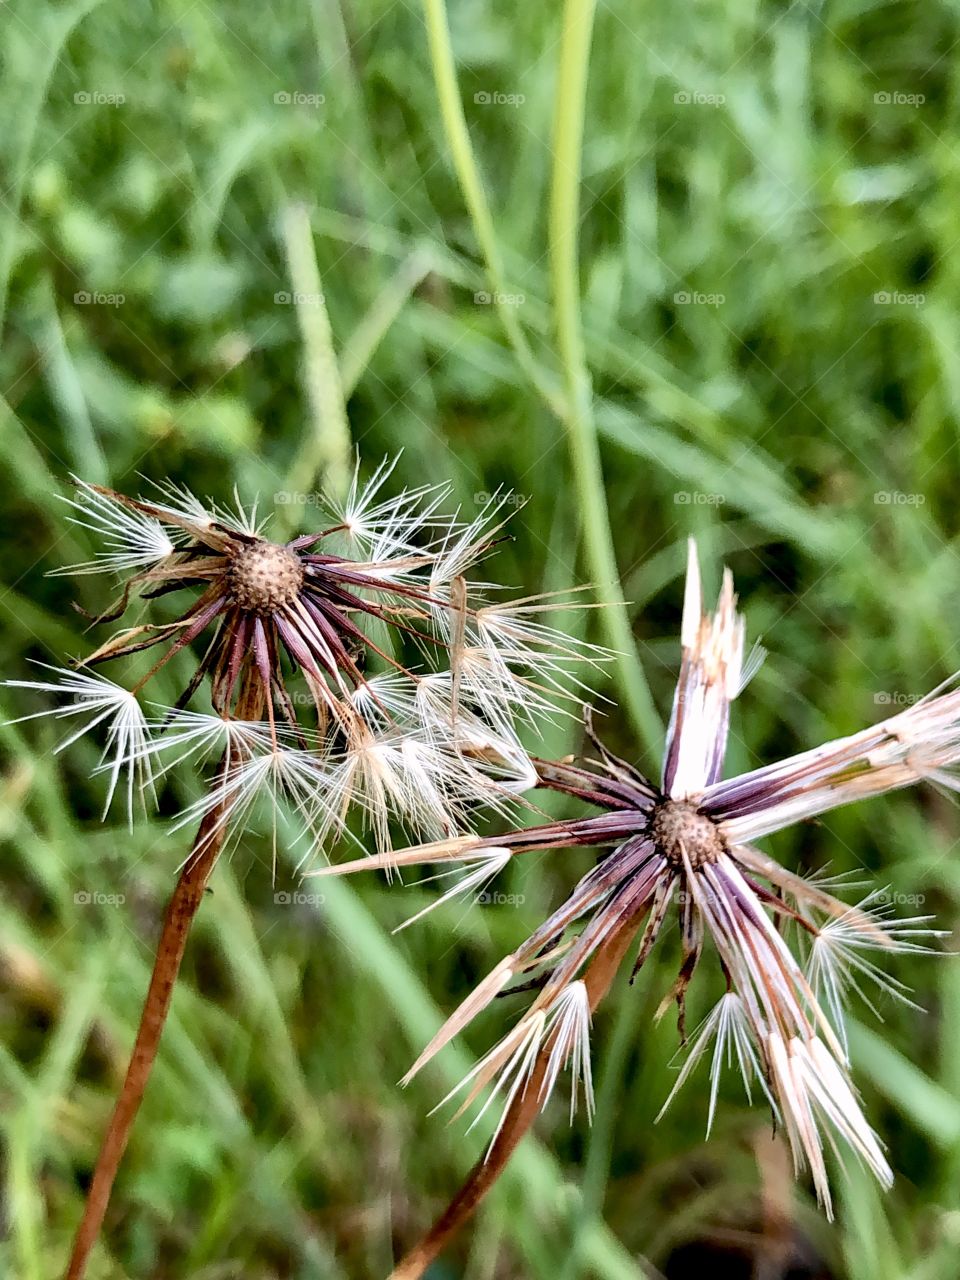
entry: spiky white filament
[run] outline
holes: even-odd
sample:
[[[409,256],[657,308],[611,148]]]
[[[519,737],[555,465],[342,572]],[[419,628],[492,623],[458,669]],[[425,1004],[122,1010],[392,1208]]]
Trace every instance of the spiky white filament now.
[[[464,900],[471,896],[475,899],[482,895],[489,884],[507,864],[513,855],[509,849],[491,848],[483,851],[476,860],[465,863],[466,871],[461,874],[457,868],[437,873],[423,882],[444,879],[456,874],[458,878],[441,896],[432,900],[423,908],[394,929],[395,933],[405,929],[442,905],[456,898]]]
[[[511,499],[510,493],[498,492],[485,504],[477,517],[466,523],[452,523],[445,532],[434,555],[430,578],[430,593],[434,599],[442,602],[438,610],[438,622],[442,627],[448,624],[449,591],[452,583],[464,577],[489,551],[491,544],[507,522],[501,514]]]
[[[324,767],[313,752],[276,744],[261,751],[253,751],[226,767],[201,798],[186,808],[174,822],[174,830],[193,825],[213,814],[213,830],[218,831],[225,826],[232,837],[236,839],[260,811],[266,813],[272,830],[273,870],[276,871],[278,818],[290,807],[301,824],[301,831],[294,836],[294,842],[306,833],[311,837],[311,848],[331,821],[326,792]]]
[[[826,1007],[846,1048],[845,1009],[852,995],[858,995],[877,1017],[881,1016],[863,982],[869,983],[876,991],[916,1008],[920,1007],[910,999],[910,990],[903,982],[889,974],[870,958],[870,953],[930,953],[932,949],[927,940],[946,935],[943,931],[929,928],[930,916],[899,918],[892,915],[892,904],[884,902],[886,890],[877,890],[839,916],[829,919],[818,927],[809,949],[808,978],[816,996]]]
[[[554,1037],[540,1093],[542,1105],[546,1105],[556,1085],[560,1071],[569,1064],[571,1072],[570,1120],[572,1124],[578,1106],[580,1086],[582,1082],[587,1119],[592,1122],[595,1109],[590,1049],[590,1035],[591,1013],[589,998],[585,982],[577,980],[564,987],[549,1011],[545,1035],[548,1043],[551,1031]]]
[[[832,1211],[822,1142],[832,1130],[850,1144],[884,1183],[890,1179],[889,1170],[843,1070],[844,1050],[794,958],[737,869],[724,857],[716,867],[687,878],[746,1012],[751,1033],[767,1065],[771,1089],[787,1131],[797,1167],[808,1164],[817,1193],[828,1214]]]
[[[836,1131],[886,1188],[892,1185],[893,1175],[874,1134],[865,1120],[860,1105],[843,1073],[831,1054],[817,1037],[786,1039],[775,1031],[768,1036],[766,1050],[774,1090],[780,1101],[797,1171],[808,1165],[819,1200],[829,1219],[833,1216],[831,1195],[819,1127]]]
[[[555,1088],[561,1071],[569,1064],[572,1077],[570,1111],[571,1121],[575,1114],[582,1085],[588,1119],[592,1119],[595,1106],[590,1059],[590,1008],[588,994],[584,982],[578,981],[566,985],[550,1003],[540,1008],[534,1007],[493,1049],[489,1051],[445,1097],[438,1107],[468,1089],[467,1097],[459,1110],[469,1106],[487,1085],[493,1085],[469,1128],[475,1127],[498,1097],[503,1096],[503,1107],[490,1144],[495,1143],[514,1100],[525,1092],[533,1075],[541,1049],[548,1051],[538,1096],[541,1109],[546,1106]]]
[[[714,1121],[721,1073],[724,1066],[730,1069],[735,1059],[748,1101],[752,1103],[752,1083],[758,1079],[775,1112],[777,1107],[766,1086],[762,1065],[751,1031],[750,1023],[743,1001],[736,991],[731,990],[724,995],[704,1020],[697,1032],[675,1083],[654,1122],[659,1122],[704,1055],[711,1041],[715,1042],[710,1068],[710,1093],[706,1131],[709,1137]]]
[[[942,693],[936,691],[885,722],[741,776],[709,786],[702,799],[721,820],[722,829],[730,842],[743,845],[788,826],[850,803],[915,784],[925,778],[955,790],[960,788],[956,767],[960,762],[960,689]]]
[[[511,1106],[518,1094],[524,1094],[533,1074],[543,1039],[546,1016],[544,1012],[538,1011],[527,1016],[485,1057],[443,1101],[442,1105],[472,1081],[477,1082],[463,1106],[468,1106],[487,1082],[493,1077],[493,1087],[468,1128],[473,1130],[501,1093],[504,1099],[501,1114],[491,1139],[489,1152],[500,1133]]]
[[[158,706],[158,714],[151,724],[153,736],[146,750],[152,756],[167,758],[160,772],[164,773],[194,757],[205,759],[211,756],[225,754],[228,768],[255,754],[260,755],[271,752],[275,746],[291,746],[301,734],[295,735],[290,725],[262,720],[252,721],[181,709],[165,710]]]
[[[730,704],[743,687],[744,621],[736,611],[732,577],[726,570],[715,614],[704,615],[696,546],[691,538],[688,548],[688,565],[681,632],[682,662],[667,738],[663,783],[665,792],[678,800],[698,793],[719,777],[727,741]],[[759,664],[759,657],[751,659],[754,671]]]
[[[434,528],[447,528],[450,522],[437,514],[450,489],[449,485],[424,486],[404,491],[389,498],[378,498],[384,486],[393,473],[400,457],[399,453],[394,457],[383,460],[366,483],[360,483],[358,459],[347,497],[342,503],[335,498],[328,499],[328,506],[343,527],[344,535],[368,561],[385,561],[397,555],[422,552],[425,542],[428,547],[435,537]]]
[[[103,814],[109,809],[122,773],[127,775],[126,795],[128,822],[132,826],[135,791],[142,797],[153,785],[150,763],[150,730],[145,716],[135,696],[129,691],[102,676],[43,664],[37,664],[56,674],[57,679],[49,681],[10,680],[5,682],[9,686],[31,689],[72,700],[17,718],[16,722],[48,717],[55,719],[87,716],[86,720],[58,744],[55,750],[59,753],[100,724],[106,728],[106,740],[97,772],[105,772],[110,780]]]
[[[175,544],[170,534],[157,519],[133,509],[122,506],[90,485],[74,477],[78,490],[77,498],[56,495],[79,514],[67,517],[70,523],[88,530],[103,540],[105,547],[91,561],[54,570],[55,575],[82,575],[106,572],[122,574],[147,568],[163,561],[175,551]]]

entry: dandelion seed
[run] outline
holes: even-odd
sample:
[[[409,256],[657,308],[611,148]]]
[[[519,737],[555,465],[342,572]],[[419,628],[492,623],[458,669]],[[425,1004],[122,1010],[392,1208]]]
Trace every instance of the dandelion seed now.
[[[541,1091],[541,1098],[544,1103],[551,1097],[561,1070],[569,1063],[573,1082],[571,1090],[570,1119],[572,1124],[578,1106],[579,1086],[582,1082],[588,1121],[592,1119],[595,1109],[589,1044],[591,1013],[587,991],[583,982],[576,981],[563,988],[550,1010],[546,1030],[546,1038],[553,1031],[554,1038]]]
[[[106,548],[92,561],[55,570],[54,575],[82,575],[106,572],[121,574],[159,564],[175,552],[175,543],[157,518],[120,507],[94,486],[75,479],[78,488],[78,498],[63,498],[79,515],[68,517],[70,523],[85,528],[103,539]]]
[[[302,732],[294,732],[291,726],[266,720],[243,720],[183,709],[172,709],[156,717],[151,726],[154,736],[145,750],[150,756],[167,757],[162,773],[195,757],[203,759],[224,754],[227,768],[255,754],[264,754],[279,745],[289,746],[303,740]]]
[[[467,870],[439,897],[397,927],[393,932],[399,932],[411,925],[433,910],[456,898],[466,899],[476,894],[482,893],[512,857],[511,851],[492,848],[485,850],[475,863],[466,863]],[[450,876],[454,872],[444,872],[428,879],[437,879]]]
[[[243,755],[225,766],[220,775],[201,798],[183,810],[174,823],[174,830],[195,826],[209,815],[214,818],[213,832],[219,833],[221,828],[230,828],[238,834],[250,824],[256,810],[266,812],[271,818],[275,861],[277,813],[289,806],[302,824],[301,833],[308,832],[315,838],[319,829],[326,820],[324,770],[314,753],[289,747],[268,746],[264,749],[245,751]]]
[[[129,823],[132,828],[135,795],[141,797],[152,788],[153,778],[150,763],[150,734],[147,720],[134,694],[100,675],[39,664],[59,677],[52,681],[7,680],[7,686],[26,688],[71,699],[71,701],[18,718],[14,723],[50,716],[56,719],[84,716],[84,722],[59,743],[55,750],[60,753],[82,736],[99,726],[106,727],[106,742],[98,771],[106,772],[109,779],[108,792],[104,808],[105,815],[116,792],[121,775],[127,773],[126,802]]]
[[[384,460],[365,484],[361,485],[359,477],[359,462],[355,469],[347,499],[342,503],[331,499],[330,508],[337,517],[343,533],[368,560],[376,561],[402,553],[417,553],[423,551],[418,539],[430,535],[433,529],[448,526],[450,522],[437,514],[450,491],[450,485],[424,486],[384,499],[377,500],[384,486],[392,475],[399,460],[399,453],[395,458]]]
[[[742,999],[735,991],[728,991],[705,1019],[687,1053],[686,1060],[669,1095],[655,1119],[659,1121],[703,1057],[711,1042],[715,1044],[710,1067],[710,1094],[706,1130],[708,1137],[713,1128],[721,1073],[724,1066],[730,1068],[735,1064],[739,1072],[748,1101],[752,1101],[751,1084],[758,1080],[775,1113],[777,1105],[767,1089],[759,1054],[752,1036],[749,1018]]]
[[[859,997],[877,1017],[882,1018],[865,983],[880,993],[919,1009],[911,999],[908,987],[873,961],[869,953],[894,954],[930,952],[930,939],[946,936],[946,931],[929,928],[930,916],[903,918],[894,917],[892,905],[882,903],[883,890],[877,890],[849,909],[819,926],[810,942],[807,975],[816,997],[826,1008],[846,1047],[845,1030],[845,1011],[852,995]]]
[[[487,1055],[443,1101],[442,1105],[473,1081],[473,1087],[461,1110],[470,1105],[488,1080],[493,1079],[494,1084],[486,1100],[470,1125],[471,1129],[478,1125],[499,1094],[504,1095],[504,1107],[491,1142],[491,1147],[500,1132],[504,1117],[514,1099],[525,1092],[530,1082],[542,1040],[546,1018],[540,1010],[529,1015],[491,1053]]]

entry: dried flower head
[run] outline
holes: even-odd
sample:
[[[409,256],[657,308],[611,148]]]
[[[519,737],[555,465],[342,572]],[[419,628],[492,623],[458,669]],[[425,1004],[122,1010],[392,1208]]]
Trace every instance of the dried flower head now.
[[[486,839],[467,836],[396,854],[396,866],[446,862],[470,867],[462,887],[470,891],[524,852],[585,846],[608,849],[559,909],[488,975],[447,1021],[407,1074],[407,1081],[498,996],[510,989],[535,989],[536,997],[511,1031],[478,1063],[454,1093],[465,1091],[468,1104],[488,1085],[506,1100],[505,1116],[529,1086],[544,1104],[565,1065],[582,1084],[591,1110],[588,1036],[591,1011],[609,982],[591,984],[591,967],[625,936],[639,938],[633,972],[641,969],[671,909],[678,917],[683,950],[679,974],[660,1011],[676,1001],[683,1037],[685,995],[708,941],[728,990],[696,1033],[671,1098],[713,1043],[708,1123],[712,1123],[723,1063],[735,1063],[748,1093],[756,1083],[790,1140],[797,1169],[809,1166],[820,1202],[832,1212],[823,1148],[847,1144],[885,1186],[893,1179],[880,1144],[865,1118],[849,1076],[843,1021],[845,1000],[868,985],[901,997],[906,990],[877,966],[872,955],[919,950],[933,934],[927,919],[893,920],[876,892],[852,907],[838,900],[822,884],[791,873],[751,843],[783,827],[853,801],[927,779],[960,790],[953,768],[960,759],[960,691],[936,691],[882,724],[728,781],[721,780],[731,703],[759,664],[759,652],[744,662],[744,625],[736,610],[731,575],[726,571],[715,613],[703,613],[696,548],[691,544],[682,626],[682,660],[659,787],[605,749],[587,724],[599,758],[586,767],[537,760],[538,785],[578,798],[601,810],[597,816],[554,822]],[[324,869],[316,874],[338,874],[369,868],[369,860]],[[780,930],[782,923],[794,925],[800,944],[791,949]]]
[[[582,660],[599,661],[600,651],[576,644],[540,620],[552,603],[537,599],[499,603],[465,577],[501,537],[503,500],[493,499],[472,522],[462,523],[438,514],[447,490],[424,488],[384,497],[393,464],[384,463],[364,488],[356,478],[344,504],[332,504],[321,527],[282,543],[268,540],[254,510],[220,508],[167,484],[149,501],[78,481],[72,519],[103,537],[105,552],[73,572],[115,572],[126,576],[119,597],[95,622],[115,622],[143,602],[174,595],[185,602],[171,621],[135,618],[82,660],[82,673],[55,670],[56,679],[10,682],[67,698],[49,714],[85,718],[83,729],[103,726],[108,740],[102,765],[109,774],[111,797],[124,770],[128,771],[127,803],[148,787],[160,754],[225,753],[220,784],[182,819],[189,822],[216,808],[219,822],[230,822],[259,798],[291,801],[314,843],[340,831],[351,804],[361,808],[380,848],[388,847],[390,819],[398,817],[435,838],[457,831],[471,803],[495,801],[531,784],[534,776],[514,726],[554,711],[555,695]],[[202,643],[192,675],[175,706],[147,714],[138,695],[177,653]],[[158,649],[154,664],[127,688],[95,672],[104,663]],[[212,713],[186,709],[207,680]]]
[[[379,849],[388,851],[393,817],[424,834],[448,837],[464,826],[472,804],[502,806],[537,779],[514,725],[549,713],[576,663],[599,661],[602,652],[572,642],[540,620],[552,603],[536,599],[499,603],[466,576],[499,540],[505,495],[465,524],[438,515],[446,490],[425,488],[384,497],[392,466],[385,462],[362,490],[356,475],[345,503],[331,508],[322,527],[282,543],[267,539],[253,511],[205,505],[187,491],[167,484],[149,501],[79,481],[71,519],[102,537],[106,548],[95,560],[75,567],[74,573],[112,572],[126,577],[117,601],[94,622],[115,622],[134,607],[168,595],[182,602],[172,621],[136,620],[115,633],[73,670],[54,669],[55,679],[7,682],[66,699],[38,714],[80,723],[59,747],[98,727],[107,739],[100,767],[109,775],[108,805],[125,770],[128,812],[158,776],[183,759],[217,759],[205,794],[181,814],[177,825],[196,825],[197,833],[168,905],[133,1053],[95,1168],[68,1267],[67,1280],[80,1280],[104,1216],[118,1166],[152,1069],[190,928],[217,858],[229,836],[246,828],[261,805],[276,828],[278,812],[290,816],[308,837],[308,852],[345,828],[348,810],[360,809]],[[197,642],[204,644],[177,703],[148,717],[138,696],[155,674]],[[155,650],[160,655],[134,684],[116,683],[93,670],[102,664]],[[212,712],[187,706],[208,685]]]

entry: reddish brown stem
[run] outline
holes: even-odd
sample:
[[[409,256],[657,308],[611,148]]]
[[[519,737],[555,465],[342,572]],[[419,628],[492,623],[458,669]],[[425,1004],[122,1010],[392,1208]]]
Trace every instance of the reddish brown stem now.
[[[460,1230],[498,1179],[513,1152],[532,1124],[541,1105],[541,1089],[553,1045],[548,1041],[541,1050],[526,1087],[518,1093],[508,1108],[497,1136],[484,1156],[477,1162],[448,1206],[425,1235],[405,1256],[390,1275],[389,1280],[419,1280],[432,1262]],[[641,911],[625,920],[598,951],[583,978],[592,1012],[605,996],[646,911],[645,906]]]
[[[205,888],[224,839],[226,828],[221,807],[215,807],[205,816],[198,831],[190,857],[183,868],[166,910],[151,979],[127,1072],[101,1148],[64,1280],[81,1280],[105,1215],[115,1178],[156,1057],[192,923],[202,901]]]

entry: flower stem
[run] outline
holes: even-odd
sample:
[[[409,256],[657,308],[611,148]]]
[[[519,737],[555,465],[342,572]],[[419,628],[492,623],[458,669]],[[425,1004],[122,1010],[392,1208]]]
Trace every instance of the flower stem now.
[[[166,910],[154,966],[128,1068],[101,1148],[87,1197],[83,1217],[76,1234],[65,1280],[81,1280],[106,1212],[115,1178],[151,1073],[168,1013],[192,923],[203,899],[206,885],[224,840],[226,827],[220,805],[207,812],[198,830],[190,856],[184,866]]]
[[[637,657],[630,621],[622,591],[610,527],[581,322],[578,243],[582,145],[586,88],[595,0],[565,0],[554,115],[553,162],[549,210],[549,250],[558,350],[563,367],[566,387],[566,411],[564,416],[581,514],[585,552],[596,590],[604,592],[606,607],[601,612],[608,642],[615,651],[619,680],[633,725],[648,753],[656,751],[664,730]]]
[[[290,205],[284,212],[282,222],[283,238],[296,314],[303,344],[303,369],[311,426],[287,476],[286,483],[290,492],[298,495],[316,488],[318,483],[338,499],[346,497],[353,468],[353,449],[350,429],[329,316],[327,311],[308,212],[300,203]],[[291,515],[299,508],[293,504],[286,509]]]
[[[663,728],[636,654],[630,621],[622,593],[610,529],[580,323],[577,240],[580,168],[586,77],[595,0],[570,0],[565,4],[554,125],[554,163],[550,203],[549,246],[559,353],[564,366],[564,388],[544,373],[509,302],[507,279],[494,223],[463,110],[445,0],[422,0],[437,98],[448,146],[493,292],[492,300],[519,365],[541,398],[566,429],[579,498],[584,545],[591,576],[606,608],[600,610],[609,644],[617,653],[617,675],[628,713],[643,746],[653,757],[663,739]]]
[[[500,1176],[515,1149],[532,1124],[541,1105],[541,1089],[553,1048],[549,1041],[541,1050],[525,1087],[517,1093],[506,1111],[503,1122],[493,1143],[476,1164],[441,1216],[391,1273],[389,1280],[417,1280],[459,1231]],[[621,962],[647,910],[645,906],[621,922],[598,950],[583,978],[592,1012],[608,992]]]
[[[424,17],[427,30],[431,62],[441,117],[452,159],[480,250],[483,255],[493,295],[492,300],[517,360],[527,378],[553,412],[562,419],[565,411],[562,395],[551,379],[545,376],[509,301],[509,290],[492,214],[484,189],[463,110],[445,0],[423,0]]]

